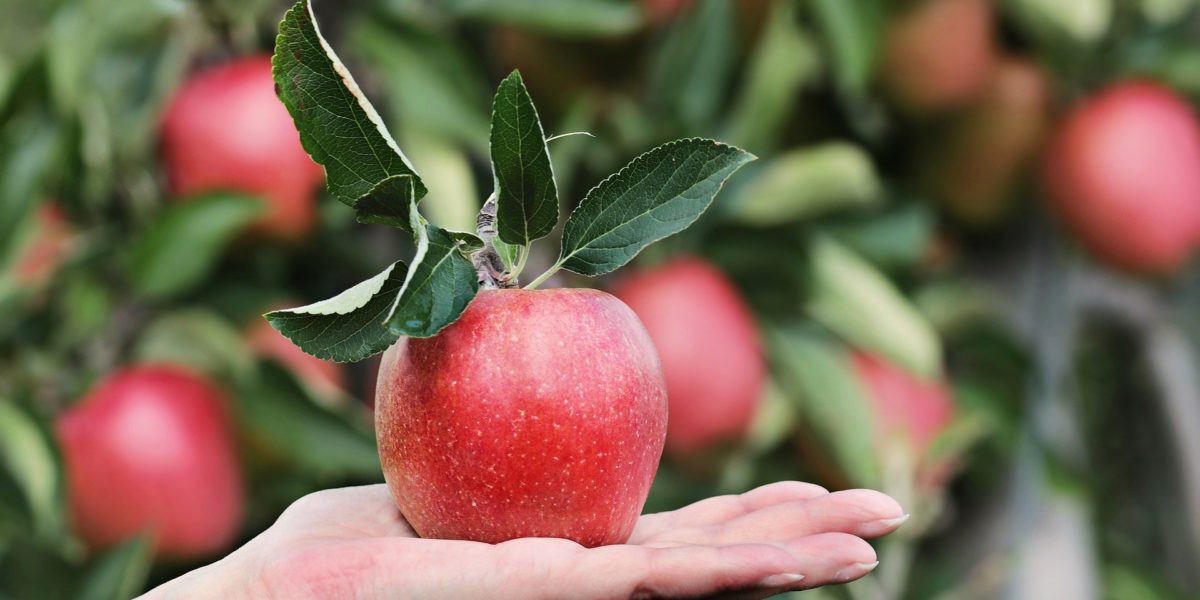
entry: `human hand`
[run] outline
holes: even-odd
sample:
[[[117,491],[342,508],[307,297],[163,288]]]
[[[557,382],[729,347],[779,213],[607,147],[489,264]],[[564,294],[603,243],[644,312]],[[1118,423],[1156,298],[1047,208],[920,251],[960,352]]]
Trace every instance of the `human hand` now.
[[[783,592],[852,581],[871,571],[877,563],[874,549],[864,539],[891,533],[908,517],[891,497],[867,489],[830,493],[817,485],[780,481],[740,495],[709,498],[676,511],[641,516],[628,543],[588,549],[565,539],[524,538],[493,545],[469,541],[421,539],[401,516],[384,484],[321,491],[297,500],[270,528],[222,560],[182,576],[151,591],[145,598],[356,598],[579,598],[583,599],[731,597],[760,598]]]

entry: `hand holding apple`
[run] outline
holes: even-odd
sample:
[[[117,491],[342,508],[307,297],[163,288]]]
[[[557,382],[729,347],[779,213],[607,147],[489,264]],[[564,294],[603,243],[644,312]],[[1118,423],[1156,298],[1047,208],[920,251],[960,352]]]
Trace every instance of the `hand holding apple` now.
[[[518,539],[494,545],[468,541],[420,539],[396,510],[385,485],[326,490],[305,497],[290,506],[272,527],[224,559],[166,583],[143,596],[147,600],[202,597],[367,598],[396,597],[530,599],[554,598],[707,597],[728,593],[751,599],[858,579],[878,565],[875,550],[864,540],[893,532],[907,517],[893,499],[877,492],[858,490],[829,493],[816,485],[787,481],[761,487],[741,495],[710,498],[676,511],[641,516],[628,543],[589,549],[567,540],[543,538]]]

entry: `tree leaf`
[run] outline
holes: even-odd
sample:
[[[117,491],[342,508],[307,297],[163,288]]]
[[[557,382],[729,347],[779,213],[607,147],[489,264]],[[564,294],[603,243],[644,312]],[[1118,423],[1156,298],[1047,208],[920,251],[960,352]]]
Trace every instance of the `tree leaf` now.
[[[268,313],[265,319],[277,330],[307,353],[319,358],[341,362],[355,362],[381,352],[394,343],[398,338],[383,324],[403,286],[408,270],[399,260],[377,275],[352,287],[329,299],[305,306]]]
[[[762,226],[772,226],[795,221],[839,209],[860,208],[878,205],[882,199],[882,185],[869,155],[856,145],[842,142],[832,142],[815,147],[789,151],[771,159],[750,183],[738,190],[737,201],[730,204],[733,220],[744,224]]]
[[[398,129],[399,138],[432,190],[439,193],[442,188],[429,178],[429,169],[424,163],[425,152],[411,144],[409,137],[414,133],[436,139],[443,144],[467,145],[473,150],[486,151],[488,140],[488,115],[481,102],[489,93],[483,82],[488,81],[477,61],[473,61],[466,47],[434,28],[399,19],[372,18],[354,18],[343,38],[352,50],[353,55],[371,67],[384,95],[385,113]]]
[[[230,193],[216,193],[191,199],[171,207],[138,238],[133,243],[130,257],[129,272],[134,288],[144,295],[160,298],[184,292],[204,279],[211,271],[226,245],[264,211],[265,206],[262,200],[254,197]]]
[[[103,554],[94,566],[90,568],[82,584],[79,600],[121,600],[134,597],[142,590],[150,570],[152,559],[152,545],[149,535],[144,534],[119,545]]]
[[[671,28],[660,50],[655,53],[648,85],[647,95],[651,103],[658,107],[660,114],[672,118],[683,131],[711,132],[717,112],[727,94],[737,54],[735,28],[737,21],[735,13],[736,3],[725,0],[704,0],[685,14],[680,22]]]
[[[518,71],[513,71],[498,87],[493,105],[490,142],[492,163],[496,181],[497,204],[496,223],[499,238],[508,244],[525,245],[550,233],[557,223],[559,209],[557,192],[544,132],[535,107]]]
[[[885,7],[883,0],[862,0],[851,2],[840,0],[813,0],[810,4],[817,22],[828,44],[835,78],[840,89],[855,96],[865,93],[873,79],[878,61]]]
[[[763,33],[749,62],[744,84],[731,109],[724,139],[755,152],[765,151],[775,147],[779,138],[786,130],[786,124],[796,112],[795,97],[802,88],[816,81],[821,71],[821,61],[818,50],[810,34],[795,22],[796,2],[774,2],[768,16]]]
[[[664,144],[636,158],[617,173],[607,178],[590,191],[566,221],[558,266],[580,274],[593,276],[609,272],[625,264],[647,245],[685,229],[707,209],[727,178],[741,166],[755,159],[753,155],[735,147],[705,139],[691,138]]]
[[[387,326],[392,334],[413,337],[431,337],[459,318],[479,289],[478,274],[471,260],[466,256],[466,252],[482,246],[482,242],[470,234],[447,231],[426,222],[413,208],[413,227],[417,240],[417,250],[402,289],[386,319]]]
[[[166,313],[149,323],[139,337],[132,354],[139,362],[165,362],[186,365],[195,370],[221,380],[228,380],[246,376],[254,357],[243,342],[243,333],[227,320],[211,310],[195,307]]]
[[[880,484],[880,467],[874,441],[874,419],[869,402],[845,351],[833,341],[810,329],[793,326],[767,327],[767,342],[772,350],[769,354],[779,381],[796,401],[804,434],[818,436],[821,446],[829,450],[833,459],[855,485],[873,487]]]
[[[836,332],[850,343],[881,354],[921,376],[933,377],[941,373],[941,342],[930,324],[886,277],[864,260],[843,246],[825,236],[814,239],[810,260],[811,294],[807,301],[807,309],[814,319]]]
[[[304,470],[320,477],[342,479],[347,477],[377,479],[380,467],[375,443],[362,420],[354,418],[353,414],[334,410],[314,400],[292,375],[276,364],[261,362],[261,375],[254,386],[239,395],[244,401],[236,403],[239,420],[250,436]]]
[[[19,487],[32,514],[35,531],[47,539],[55,539],[64,534],[65,526],[62,516],[65,512],[65,487],[60,456],[46,424],[40,421],[32,411],[9,398],[0,398],[0,463]]]
[[[385,180],[398,175],[411,175],[416,198],[421,199],[427,190],[350,73],[321,35],[309,2],[302,0],[289,10],[280,24],[273,61],[273,70],[278,94],[295,121],[303,146],[313,159],[325,167],[328,189],[333,196],[353,208],[362,197],[372,193]]]
[[[414,177],[407,175],[395,175],[381,181],[365,195],[355,200],[352,206],[356,209],[357,220],[361,223],[385,224],[410,231],[410,211],[414,205],[415,187]]]
[[[493,23],[517,26],[565,35],[579,35],[616,36],[631,33],[642,25],[643,16],[637,3],[618,0],[507,0],[500,2],[493,0],[444,0],[441,4],[446,11],[461,17],[485,20]]]
[[[1071,2],[1063,2],[1055,0],[1004,0],[1004,8],[1011,13],[1020,27],[1027,30],[1042,41],[1051,46],[1061,46],[1064,40],[1088,45],[1096,43],[1103,39],[1112,26],[1115,14],[1115,2],[1111,0],[1075,0]]]

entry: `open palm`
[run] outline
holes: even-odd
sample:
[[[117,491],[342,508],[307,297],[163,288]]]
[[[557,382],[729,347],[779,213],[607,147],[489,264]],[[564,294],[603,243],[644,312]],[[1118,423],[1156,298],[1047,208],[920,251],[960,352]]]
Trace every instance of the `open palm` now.
[[[290,506],[272,527],[223,560],[152,591],[153,597],[190,596],[277,598],[688,598],[721,595],[751,598],[857,579],[876,566],[875,550],[863,539],[890,533],[906,519],[900,506],[888,496],[864,489],[830,493],[816,485],[782,481],[740,495],[710,498],[676,511],[642,516],[627,544],[588,549],[564,539],[528,538],[497,544],[419,538],[397,510],[385,485],[376,485],[328,490],[309,495]]]

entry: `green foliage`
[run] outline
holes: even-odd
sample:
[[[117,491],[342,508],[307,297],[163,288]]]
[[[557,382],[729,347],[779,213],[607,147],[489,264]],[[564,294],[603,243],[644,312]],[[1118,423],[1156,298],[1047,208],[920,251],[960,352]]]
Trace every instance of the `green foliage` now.
[[[48,430],[29,409],[8,398],[0,398],[0,462],[21,492],[24,504],[31,517],[31,533],[43,539],[53,541],[60,540],[65,533],[65,523],[63,517],[65,502],[65,484],[62,477],[61,458]],[[0,525],[0,529],[15,526],[11,524]]]
[[[591,190],[565,223],[561,250],[557,265],[583,275],[599,275],[615,270],[629,261],[648,244],[679,232],[694,222],[709,206],[726,179],[742,166],[756,158],[745,151],[710,140],[695,138],[667,143],[643,154]]]
[[[881,482],[880,466],[875,444],[875,425],[864,389],[854,373],[845,350],[827,337],[803,327],[775,326],[766,340],[772,349],[773,366],[781,384],[790,390],[800,416],[806,426],[806,433],[820,437],[820,447],[830,448],[832,458],[854,485],[877,488]]]
[[[249,224],[263,212],[264,207],[260,199],[236,194],[217,193],[190,199],[163,212],[131,246],[129,273],[134,287],[140,293],[150,297],[161,298],[184,292],[199,284],[212,270],[226,245]]]
[[[551,232],[557,223],[559,210],[557,191],[544,132],[535,107],[518,72],[514,71],[499,84],[493,107],[491,137],[491,157],[496,183],[496,228],[501,240],[509,244],[526,246]]]
[[[136,596],[144,586],[152,561],[152,544],[149,535],[142,535],[117,546],[103,555],[89,571],[83,582],[80,600],[120,600]]]
[[[857,146],[841,142],[834,142],[811,148],[803,148],[780,154],[765,165],[751,182],[742,188],[731,208],[732,218],[739,223],[761,226],[771,226],[808,219],[826,212],[876,206],[883,200],[883,190],[870,156]]]
[[[479,289],[478,275],[470,259],[464,255],[465,243],[443,230],[420,220],[418,215],[412,226],[417,233],[417,252],[402,289],[386,320],[387,326],[393,334],[413,337],[430,337],[458,319]]]
[[[733,14],[737,4],[721,0],[701,0],[696,8],[684,17],[671,31],[650,70],[648,97],[664,109],[682,131],[705,132],[710,130],[729,87],[728,83],[733,75],[736,19]]]
[[[352,411],[330,408],[315,401],[287,372],[275,365],[268,363],[262,366],[261,375],[241,392],[256,401],[239,403],[237,407],[237,418],[249,437],[277,458],[317,479],[355,477],[365,480],[377,480],[379,475],[378,457],[373,437],[368,429]]]
[[[453,14],[465,18],[532,28],[557,34],[609,36],[631,33],[641,24],[641,17],[635,3],[625,2],[618,0],[508,0],[504,2],[495,2],[491,0],[446,0],[444,9]]]
[[[379,274],[344,291],[335,297],[302,307],[268,313],[265,317],[271,325],[307,352],[319,358],[341,362],[355,362],[381,352],[394,343],[398,336],[382,326],[407,278],[408,270],[404,263],[396,262]]]
[[[663,464],[647,507],[656,510],[781,479],[884,487],[911,496],[902,503],[915,519],[880,547],[881,568],[851,596],[966,596],[1009,574],[1007,563],[974,563],[998,550],[965,523],[1040,501],[1022,496],[1040,462],[1087,495],[1106,596],[1177,597],[1196,586],[1200,542],[1179,523],[1196,500],[1187,406],[1195,367],[1200,271],[1148,283],[1113,277],[1067,250],[1071,234],[1044,211],[1030,164],[1013,178],[1015,210],[995,229],[963,231],[944,218],[924,181],[925,158],[962,107],[916,118],[893,107],[877,88],[888,22],[900,4],[883,0],[682,1],[677,14],[658,14],[635,0],[382,0],[300,3],[289,11],[269,1],[0,0],[0,337],[0,598],[128,598],[195,565],[152,564],[145,536],[102,552],[88,552],[71,532],[65,476],[52,423],[100,378],[125,365],[159,361],[186,365],[226,389],[235,421],[249,504],[240,539],[252,538],[299,495],[325,487],[380,481],[366,398],[377,361],[338,366],[346,384],[325,394],[285,357],[268,358],[247,337],[259,315],[310,355],[347,363],[374,357],[404,336],[431,336],[458,318],[480,288],[481,264],[494,250],[502,287],[547,267],[532,287],[565,268],[562,284],[610,287],[622,272],[688,253],[712,261],[731,278],[758,320],[771,373],[755,423],[742,441]],[[278,90],[309,153],[326,168],[328,186],[312,236],[282,244],[255,235],[262,202],[233,190],[178,202],[156,156],[163,105],[192,69],[273,49]],[[1062,107],[1124,77],[1152,77],[1194,101],[1200,98],[1197,0],[1006,0],[994,3],[993,38],[1002,55],[1036,64],[1052,83],[1050,104]],[[880,417],[848,358],[859,350],[885,357],[912,373],[946,378],[958,411],[924,456],[960,466],[953,486],[925,491],[897,478],[893,459],[874,434]],[[59,260],[33,282],[16,271],[42,231],[36,211],[52,203],[70,229]],[[496,237],[472,235],[482,199],[497,192]],[[1087,310],[1096,316],[1078,337],[1070,326]],[[730,177],[752,157],[740,147],[765,159]],[[951,34],[933,42],[953,53]],[[724,184],[726,200],[706,211]],[[1064,383],[1066,355],[1077,362]]]
[[[325,166],[327,187],[334,197],[351,207],[374,192],[395,191],[399,186],[378,187],[386,180],[397,175],[410,175],[417,200],[427,191],[376,112],[344,65],[321,35],[308,2],[303,0],[290,9],[280,25],[273,62],[278,94],[295,120],[304,146],[315,161]],[[373,208],[386,199],[405,208],[409,204],[402,198],[375,198],[367,204]]]
[[[814,240],[810,262],[811,293],[806,302],[807,310],[815,320],[836,332],[852,343],[881,354],[924,377],[935,377],[941,372],[941,345],[936,333],[928,323],[884,275],[843,246],[826,237]]]

